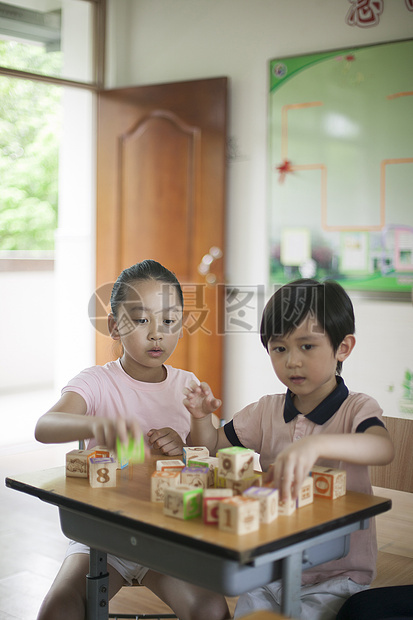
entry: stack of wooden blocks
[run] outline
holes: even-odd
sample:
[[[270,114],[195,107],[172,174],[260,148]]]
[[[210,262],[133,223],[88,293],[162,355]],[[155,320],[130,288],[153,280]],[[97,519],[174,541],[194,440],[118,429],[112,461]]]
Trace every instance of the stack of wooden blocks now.
[[[302,485],[297,500],[279,501],[278,489],[261,486],[261,473],[254,471],[254,452],[245,448],[235,447],[219,450],[216,457],[211,457],[205,447],[184,448],[184,460],[159,460],[151,481],[152,501],[164,503],[164,513],[177,518],[188,519],[203,516],[204,524],[218,524],[219,529],[237,534],[244,534],[258,530],[261,524],[269,524],[280,515],[289,516],[296,510],[313,502],[313,494],[334,499],[345,493],[346,483],[346,475],[344,471],[323,467],[314,467]]]
[[[190,519],[203,516],[204,524],[218,524],[219,529],[237,534],[244,534],[258,530],[261,524],[269,524],[280,515],[289,516],[297,509],[312,503],[314,494],[334,500],[346,493],[346,471],[315,465],[302,485],[297,500],[280,501],[278,490],[272,487],[262,487],[262,474],[254,470],[254,451],[239,447],[233,447],[219,450],[216,457],[210,456],[208,448],[202,447],[183,447],[183,460],[178,459],[158,460],[151,478],[151,501],[164,503],[164,514],[183,519]],[[73,450],[66,454],[66,476],[88,478],[92,488],[116,487],[116,470],[127,466],[128,462],[119,460],[114,452],[103,446],[98,446],[89,450]]]
[[[72,450],[66,454],[66,476],[71,477],[88,478],[91,488],[113,487],[116,486],[116,469],[122,469],[128,465],[128,462],[120,461],[116,456],[115,452],[110,450],[104,446],[98,446],[88,450]]]

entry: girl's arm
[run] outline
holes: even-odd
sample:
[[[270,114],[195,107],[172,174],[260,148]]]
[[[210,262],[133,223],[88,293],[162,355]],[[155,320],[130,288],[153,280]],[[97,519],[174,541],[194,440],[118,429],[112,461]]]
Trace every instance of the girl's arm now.
[[[168,456],[182,456],[183,450],[183,446],[186,445],[182,440],[179,434],[173,429],[169,427],[165,427],[160,429],[151,429],[147,434],[149,444],[154,450],[159,452]],[[189,434],[186,440],[188,441]]]
[[[128,432],[138,440],[141,436],[141,431],[139,425],[136,421],[125,418],[111,419],[85,415],[87,409],[85,400],[78,394],[74,392],[65,392],[56,404],[38,420],[35,429],[35,439],[42,443],[64,443],[86,439],[95,438],[99,445],[104,445],[111,449],[116,448],[116,440],[118,436],[122,443],[128,443]]]
[[[280,490],[282,499],[288,497],[290,492],[293,499],[297,497],[299,489],[315,462],[320,458],[344,461],[361,465],[386,465],[394,459],[394,447],[386,429],[380,426],[372,426],[363,433],[335,434],[319,434],[305,437],[289,446],[279,454],[267,473],[266,481]]]
[[[183,402],[186,407],[191,414],[191,442],[193,446],[206,446],[209,450],[211,455],[215,455],[217,450],[228,447],[232,445],[226,437],[223,427],[217,428],[213,422],[212,415],[221,405],[221,401],[215,398],[208,384],[203,382],[199,385],[193,380],[188,387],[184,391],[186,397]]]

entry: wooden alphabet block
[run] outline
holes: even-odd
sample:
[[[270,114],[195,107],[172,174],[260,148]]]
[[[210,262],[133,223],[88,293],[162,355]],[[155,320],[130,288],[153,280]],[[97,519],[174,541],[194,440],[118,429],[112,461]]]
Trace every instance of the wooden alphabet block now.
[[[218,451],[218,457],[219,461],[218,470],[218,477],[220,477],[232,480],[239,480],[252,477],[254,473],[254,452],[255,451],[235,446],[230,448],[226,448]]]
[[[190,467],[186,466],[181,472],[181,483],[193,487],[199,487],[205,489],[208,487],[209,469],[208,467]]]
[[[98,458],[102,457],[107,456],[114,458],[117,464],[117,469],[122,469],[126,467],[129,463],[127,459],[119,457],[115,450],[110,450],[105,446],[99,446],[101,445],[93,447],[94,455],[90,455]]]
[[[165,490],[169,488],[176,487],[180,482],[180,471],[154,471],[151,477],[151,502],[163,502],[164,498]]]
[[[208,457],[198,457],[194,459],[192,458],[188,461],[188,466],[193,467],[209,467],[208,487],[214,487],[217,478],[218,464],[219,458],[210,456]]]
[[[202,515],[202,501],[203,489],[199,488],[191,487],[187,485],[180,484],[175,487],[170,487],[165,490],[164,505],[164,514],[174,517],[184,519],[191,519]]]
[[[305,477],[305,479],[299,491],[297,501],[297,508],[300,508],[306,505],[313,503],[313,499],[314,491],[313,493],[314,485],[314,480],[311,476]]]
[[[124,456],[125,455],[121,456],[117,455],[116,458],[117,465],[117,469],[121,469],[122,470],[128,466],[129,464],[129,459]]]
[[[94,457],[99,458],[106,457],[110,457],[115,459],[117,467],[117,469],[122,469],[129,464],[129,460],[120,459],[117,454],[115,450],[111,450],[104,446],[95,446],[92,450],[88,458]]]
[[[270,523],[278,517],[278,504],[279,496],[278,489],[267,487],[251,487],[244,492],[244,496],[258,499],[260,504],[260,523]]]
[[[285,500],[280,500],[279,498],[278,505],[278,514],[284,516],[290,516],[296,510],[297,502],[290,497],[289,498]]]
[[[235,495],[241,495],[249,488],[253,486],[262,487],[262,476],[260,472],[255,472],[253,476],[237,480],[228,479],[224,477],[219,477],[216,486],[220,488],[231,488]]]
[[[310,472],[314,482],[314,495],[335,499],[346,494],[346,471],[342,470],[314,465],[311,472]]]
[[[210,488],[204,490],[203,497],[203,519],[205,524],[214,524],[218,523],[219,519],[218,510],[220,500],[230,497],[232,497],[233,493],[232,489],[225,489],[227,488],[220,489]]]
[[[94,457],[89,458],[89,483],[92,488],[115,487],[116,485],[116,475],[117,465],[115,459],[111,457],[102,457],[100,458]]]
[[[240,535],[249,533],[259,529],[259,518],[260,504],[257,499],[244,496],[235,496],[231,498],[224,499],[219,502],[218,512],[219,516],[219,529],[225,531]]]
[[[76,449],[71,451],[66,454],[66,476],[71,477],[79,477],[88,478],[89,470],[88,457],[94,455],[94,449],[88,450],[80,450]]]
[[[115,458],[115,452],[110,450],[105,446],[99,446],[96,446],[92,449],[96,458],[108,457]]]
[[[189,464],[189,460],[194,459],[200,457],[204,457],[209,456],[209,452],[208,448],[201,446],[197,447],[183,446],[183,460],[186,466]]]
[[[145,448],[143,435],[141,435],[139,439],[135,440],[133,436],[129,435],[127,444],[122,444],[118,436],[116,443],[116,449],[119,461],[119,462],[123,462],[127,461],[133,463],[140,463],[144,462],[145,456]]]
[[[172,459],[168,460],[156,460],[156,471],[177,471],[179,474],[185,466],[184,461],[177,459]]]

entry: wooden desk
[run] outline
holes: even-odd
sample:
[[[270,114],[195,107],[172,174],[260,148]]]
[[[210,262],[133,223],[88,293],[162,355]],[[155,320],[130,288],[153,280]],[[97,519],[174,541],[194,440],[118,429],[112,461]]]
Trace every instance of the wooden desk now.
[[[281,516],[269,525],[261,525],[259,531],[241,536],[225,533],[212,526],[205,526],[200,518],[188,522],[164,516],[162,504],[150,502],[150,475],[154,467],[152,462],[118,471],[117,487],[93,490],[86,479],[66,478],[63,467],[6,478],[6,486],[33,496],[58,507],[62,530],[65,535],[91,547],[91,566],[88,583],[89,619],[107,619],[106,553],[111,553],[149,567],[153,569],[230,596],[235,596],[278,579],[283,578],[282,614],[292,617],[299,617],[300,601],[301,572],[307,568],[345,555],[349,551],[349,533],[367,527],[369,518],[391,509],[391,500],[352,492],[334,501],[316,498],[314,503],[298,510],[289,517]]]

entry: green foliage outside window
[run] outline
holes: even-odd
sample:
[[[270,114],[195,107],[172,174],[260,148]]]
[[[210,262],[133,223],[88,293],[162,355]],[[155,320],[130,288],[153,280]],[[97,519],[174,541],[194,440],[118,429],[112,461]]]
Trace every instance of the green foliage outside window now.
[[[59,148],[61,125],[61,87],[25,79],[0,77],[0,250],[54,250],[54,232],[57,225]],[[15,68],[41,73],[56,74],[60,61],[60,52],[46,53],[43,47],[18,43],[14,41],[0,41],[0,66],[10,66],[11,57]]]

